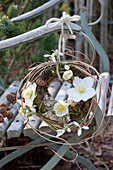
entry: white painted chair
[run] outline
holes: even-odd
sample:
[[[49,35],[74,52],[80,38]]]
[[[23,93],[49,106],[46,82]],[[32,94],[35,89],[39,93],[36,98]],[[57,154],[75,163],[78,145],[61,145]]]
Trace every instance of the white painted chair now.
[[[37,137],[37,135],[34,135],[34,131],[27,124],[25,128],[25,123],[20,116],[17,111],[16,105],[14,105],[12,109],[13,113],[15,113],[15,119],[13,119],[4,124],[4,122],[1,126],[0,129],[0,137],[4,137],[2,136],[7,133],[8,138],[15,137],[19,137],[22,133],[26,136],[30,136],[30,137],[35,140],[28,144],[27,146],[32,146],[32,147],[28,148],[20,149],[19,147],[14,147],[18,151],[13,152],[9,155],[1,160],[0,161],[0,168],[4,166],[7,163],[26,152],[33,148],[33,146],[31,145],[37,145],[38,146],[47,141],[42,138]],[[91,32],[87,24],[85,13],[85,9],[83,7],[80,12],[82,29],[79,25],[69,23],[71,28],[74,32],[81,32],[81,28],[91,40],[94,45],[96,50],[102,59],[104,67],[103,73],[101,74],[100,79],[104,78],[102,81],[105,86],[105,90],[107,95],[108,86],[106,85],[106,81],[109,85],[110,74],[109,73],[109,61],[106,54]],[[49,30],[47,29],[45,25],[41,27],[26,33],[0,42],[0,50],[2,50],[22,44],[28,42],[38,39],[43,36],[52,32],[58,31],[61,29],[60,24],[56,27]],[[59,82],[53,82],[53,84],[51,84],[49,88],[51,92],[51,94],[56,100],[56,98],[63,99],[67,97],[65,92],[67,88],[71,87],[69,83],[65,82],[62,86]],[[59,0],[53,1],[55,0],[52,0],[44,6],[32,12],[14,19],[11,20],[14,21],[19,21],[35,16],[39,14],[50,7],[50,4],[52,8],[52,6],[63,1]],[[6,95],[10,92],[16,92],[18,88],[19,84],[19,82],[14,82],[14,83],[9,86],[9,87],[1,97],[0,99],[0,103],[8,103],[6,99]],[[43,122],[41,123],[40,119],[36,116],[32,116],[30,122],[35,128],[39,128],[38,127],[42,130],[47,130],[48,126]],[[53,155],[55,156],[41,169],[48,169],[46,168],[52,169],[60,160],[60,159],[57,155]],[[67,151],[68,156],[71,157],[68,152],[69,148],[67,145],[67,147],[63,146],[59,149],[59,146],[55,145],[57,146],[53,146],[53,149],[58,150],[58,154],[62,156],[64,156]],[[105,105],[103,89],[100,91],[102,91],[99,104],[101,111],[103,112]],[[92,163],[82,159],[82,161],[79,159],[81,159],[78,155],[77,161],[82,162],[87,168],[91,166],[92,166],[94,170],[96,168],[91,164]],[[98,93],[100,85],[100,81],[99,80],[97,87],[97,93]],[[63,92],[62,95],[58,95],[60,90],[64,91]],[[68,29],[66,25],[64,29]],[[110,105],[110,110],[112,107],[110,103]],[[2,147],[0,150],[3,151]],[[14,148],[13,146],[12,149],[14,149]]]

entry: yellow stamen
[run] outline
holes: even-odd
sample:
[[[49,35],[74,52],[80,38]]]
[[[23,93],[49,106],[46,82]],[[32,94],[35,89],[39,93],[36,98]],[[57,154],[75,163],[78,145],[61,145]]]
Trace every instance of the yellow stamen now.
[[[85,87],[81,85],[81,86],[78,87],[77,90],[80,94],[84,94],[82,93],[86,92],[86,88]]]
[[[61,104],[60,103],[57,107],[57,111],[60,113],[66,112],[65,111],[66,106]]]
[[[71,74],[72,73],[67,73],[65,76],[66,79],[68,79],[68,78]]]
[[[26,99],[30,99],[31,98],[33,94],[33,90],[31,88],[27,88],[25,91],[25,97]]]

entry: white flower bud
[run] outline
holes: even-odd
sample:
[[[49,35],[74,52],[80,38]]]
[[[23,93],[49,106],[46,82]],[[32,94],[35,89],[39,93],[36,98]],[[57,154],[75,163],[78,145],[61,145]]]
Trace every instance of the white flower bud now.
[[[70,69],[69,65],[65,65],[64,67],[67,71],[68,70]]]

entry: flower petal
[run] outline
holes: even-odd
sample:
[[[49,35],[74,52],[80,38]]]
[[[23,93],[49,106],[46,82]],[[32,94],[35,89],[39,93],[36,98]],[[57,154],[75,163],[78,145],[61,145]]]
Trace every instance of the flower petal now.
[[[65,70],[69,70],[70,69],[69,65],[66,65],[64,66]]]
[[[73,124],[78,127],[80,127],[80,126],[78,122],[74,121]]]
[[[35,91],[36,93],[36,85],[37,87],[36,83],[32,83],[34,84],[30,84],[29,87],[24,90],[23,91],[23,96],[25,99],[25,104],[30,107],[32,107],[33,103],[34,100],[36,96]],[[27,90],[29,93],[29,90],[33,92],[29,94],[31,95],[28,94],[28,98],[29,97],[28,99],[25,94]]]
[[[62,100],[59,100],[58,103],[60,103],[60,104],[69,106],[69,104]]]
[[[88,88],[87,87],[86,92],[90,97],[91,99],[95,94],[96,96],[96,92],[94,88]]]
[[[82,129],[88,130],[90,128],[87,126],[83,126]]]
[[[33,104],[33,100],[27,99],[25,99],[25,104],[29,107],[31,108]]]
[[[46,54],[45,53],[44,57],[50,57],[52,55]]]
[[[66,107],[65,112],[62,113],[56,112],[56,116],[61,117],[62,117],[68,114],[69,110],[68,112],[68,107]]]
[[[86,77],[82,80],[84,81],[84,85],[87,87],[92,87],[94,82],[94,79],[91,77]]]
[[[56,138],[57,137],[58,137],[64,134],[65,132],[65,130],[63,129],[59,129],[55,131],[57,132]]]
[[[32,86],[32,84],[29,80],[27,83],[27,87],[28,87],[31,85]],[[30,88],[31,88],[31,87],[30,87]]]
[[[69,104],[73,103],[73,100],[70,98],[68,98],[67,101]]]
[[[63,53],[59,52],[59,55],[62,56],[63,56]]]
[[[82,129],[80,128],[79,128],[77,134],[79,137],[82,133]]]
[[[73,72],[70,70],[66,71],[65,71],[63,75],[63,79],[65,80],[69,80],[73,75]]]
[[[81,100],[86,101],[90,98],[91,98],[86,92],[82,94],[80,94],[79,98],[79,102]]]
[[[80,95],[76,90],[75,88],[71,88],[67,90],[67,94],[69,95],[69,99],[70,97],[73,101],[78,102],[81,100]]]
[[[52,58],[53,62],[56,62],[55,54],[52,54]]]
[[[69,123],[68,122],[68,126],[70,126],[74,124],[73,122]]]
[[[55,103],[54,108],[54,110],[56,114],[56,116],[61,117],[66,116],[64,115],[68,114],[69,110],[68,109],[68,103],[63,102],[65,101],[60,100],[59,102]],[[58,109],[61,108],[61,111]],[[62,109],[63,107],[63,111]],[[63,106],[62,107],[62,105],[63,105]]]
[[[83,83],[83,79],[82,79],[77,76],[78,77],[74,77],[73,84],[74,87],[78,87],[78,85],[82,85]]]
[[[68,126],[67,131],[68,132],[69,132],[70,134],[71,130]]]

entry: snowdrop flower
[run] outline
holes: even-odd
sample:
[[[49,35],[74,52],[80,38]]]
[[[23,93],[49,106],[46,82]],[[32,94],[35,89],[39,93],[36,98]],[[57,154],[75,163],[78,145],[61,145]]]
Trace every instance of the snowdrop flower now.
[[[69,124],[64,124],[64,128],[66,131],[70,133],[71,131],[70,127],[69,129]]]
[[[59,56],[63,56],[63,53],[58,51],[57,48],[54,52],[57,57]]]
[[[78,125],[80,124],[78,123],[74,121],[75,122],[70,123],[71,125],[72,123],[76,126],[79,127],[78,130],[77,134],[79,137],[82,133],[82,129],[88,130],[90,128],[87,126]]]
[[[25,98],[25,103],[28,107],[32,108],[33,102],[36,96],[35,92],[36,94],[36,83],[31,84],[30,82],[30,86],[28,83],[28,89],[27,87],[24,91],[23,89],[23,94],[22,92],[23,96],[24,100]]]
[[[58,137],[64,134],[66,131],[70,133],[71,131],[71,130],[68,125],[69,124],[64,124],[64,128],[62,129],[60,129],[56,130],[57,134],[56,136]]]
[[[44,57],[49,57],[50,60],[51,58],[53,62],[56,62],[55,56],[54,52],[52,55],[46,54],[45,53]]]
[[[56,116],[61,117],[66,116],[64,115],[68,114],[69,110],[68,109],[69,104],[64,102],[63,100],[59,100],[59,102],[55,103],[54,108],[54,110],[56,114]]]
[[[71,88],[67,90],[67,93],[72,100],[76,102],[82,101],[80,100],[86,101],[91,98],[96,94],[96,92],[94,88],[92,88],[94,80],[92,80],[94,79],[90,77],[86,77],[82,79],[78,77],[74,77],[73,84],[74,88]]]
[[[70,69],[69,65],[66,65],[64,66],[65,70],[69,70]]]
[[[66,71],[65,71],[63,75],[63,79],[65,80],[69,80],[73,75],[73,72],[70,70]]]
[[[53,62],[57,62],[56,61],[55,55],[56,57],[63,56],[63,53],[60,52],[56,49],[51,55],[47,54],[44,55],[44,57],[50,57],[48,58],[52,59]]]
[[[65,133],[65,129],[59,129],[55,131],[58,133],[57,134],[56,137],[58,137],[64,134]]]

